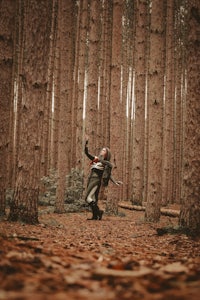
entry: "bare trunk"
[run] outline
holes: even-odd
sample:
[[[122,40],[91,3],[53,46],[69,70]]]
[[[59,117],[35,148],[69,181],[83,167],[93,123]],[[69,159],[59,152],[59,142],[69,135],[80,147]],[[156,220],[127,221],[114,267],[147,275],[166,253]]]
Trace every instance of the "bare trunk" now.
[[[40,179],[41,149],[42,145],[41,141],[43,125],[43,120],[46,94],[47,80],[46,76],[48,67],[49,41],[50,30],[51,6],[45,1],[41,1],[40,6],[33,1],[29,5],[25,4],[25,11],[24,28],[26,28],[24,33],[25,41],[23,51],[24,52],[22,68],[23,85],[21,94],[22,98],[20,112],[18,143],[19,145],[17,161],[16,180],[14,190],[14,195],[13,202],[11,203],[9,219],[14,221],[19,220],[32,224],[38,222],[38,211],[37,209],[38,203],[39,183]]]
[[[122,32],[122,3],[117,0],[113,1],[113,18],[112,41],[112,63],[111,76],[110,97],[110,101],[111,105],[110,110],[110,125],[111,131],[110,140],[110,144],[112,156],[112,160],[114,163],[113,176],[119,179],[121,178],[122,166],[123,166],[121,149],[123,148],[122,130],[121,121],[122,104],[121,93],[121,62]],[[116,214],[118,213],[118,204],[120,192],[118,187],[110,187],[108,191],[107,211]]]
[[[165,71],[166,75],[165,88],[165,93],[164,116],[163,125],[164,129],[163,136],[163,167],[162,190],[162,205],[166,205],[173,202],[173,168],[174,156],[173,152],[174,146],[173,132],[174,124],[174,2],[175,1],[171,0],[167,2],[166,41],[166,54]]]
[[[54,77],[55,59],[56,37],[57,21],[58,7],[58,3],[57,5],[58,0],[53,0],[52,8],[51,25],[51,31],[50,48],[48,66],[48,72],[47,95],[47,99],[46,103],[44,119],[43,136],[42,152],[41,169],[41,176],[46,176],[51,168],[51,157],[53,148],[52,146],[53,138],[52,140],[53,134],[52,136],[53,128],[53,106],[54,88],[53,90],[54,82]]]
[[[11,1],[7,2],[3,0],[0,6],[0,34],[1,38],[0,45],[1,49],[0,60],[0,97],[0,158],[0,215],[5,215],[6,197],[6,189],[8,186],[8,157],[10,141],[9,140],[9,130],[10,122],[11,106],[13,109],[12,100],[12,81],[13,59],[13,45],[14,43],[13,36],[15,21],[15,3]]]
[[[89,136],[90,142],[93,148],[93,151],[97,151],[98,147],[100,147],[99,143],[99,139],[97,137],[97,126],[98,104],[98,89],[99,67],[99,45],[100,23],[100,19],[99,0],[93,0],[90,4],[89,34],[88,41],[88,69],[87,76],[88,74],[87,85],[87,90],[86,113],[86,134]]]
[[[71,29],[72,13],[71,15],[72,7],[72,1],[67,2],[64,0],[59,2],[58,17],[58,39],[57,39],[59,55],[59,72],[60,70],[59,82],[57,82],[59,94],[59,103],[58,144],[58,167],[57,172],[58,178],[56,194],[55,212],[59,213],[63,213],[65,211],[64,206],[66,182],[66,176],[69,172],[69,161],[71,145],[70,140],[70,130],[71,120],[69,112],[71,105],[71,77],[72,71],[70,67],[71,65],[69,62],[71,58],[72,42]]]
[[[200,234],[200,203],[199,199],[200,191],[200,187],[199,183],[200,179],[200,174],[199,172],[200,168],[199,147],[200,125],[200,119],[199,115],[200,109],[200,103],[199,99],[200,91],[200,60],[197,60],[197,57],[200,57],[200,39],[199,35],[200,23],[200,5],[199,1],[188,1],[188,12],[189,16],[188,25],[188,36],[187,71],[187,79],[188,83],[186,101],[186,116],[185,129],[184,152],[184,169],[183,192],[183,203],[181,209],[179,221],[180,225]]]
[[[138,3],[136,19],[137,21],[136,28],[135,63],[135,116],[134,125],[133,160],[133,189],[132,202],[135,204],[141,205],[143,200],[144,178],[144,152],[145,130],[145,96],[146,74],[146,54],[145,56],[146,48],[146,31],[147,23],[146,25],[147,10],[147,6],[146,1],[139,1]]]
[[[159,0],[155,0],[152,4],[150,34],[150,57],[148,75],[148,103],[149,101],[148,110],[149,108],[148,117],[148,177],[147,200],[147,206],[145,214],[146,220],[154,222],[158,221],[160,217],[160,211],[162,192],[161,188],[162,178],[162,115],[163,111],[164,77],[163,73],[164,63],[164,58],[163,54],[164,48],[164,41],[163,2]]]

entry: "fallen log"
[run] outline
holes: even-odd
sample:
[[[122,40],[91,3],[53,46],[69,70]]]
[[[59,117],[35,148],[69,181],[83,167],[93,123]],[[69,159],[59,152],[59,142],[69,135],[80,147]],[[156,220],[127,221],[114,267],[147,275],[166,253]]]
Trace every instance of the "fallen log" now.
[[[145,211],[145,206],[140,206],[134,205],[123,203],[118,203],[118,206],[125,209],[140,211]],[[173,217],[179,217],[180,211],[180,210],[169,209],[165,208],[161,208],[161,215],[163,215]]]
[[[180,213],[180,210],[175,210],[163,208],[161,208],[161,215],[163,215],[173,217],[179,217]]]

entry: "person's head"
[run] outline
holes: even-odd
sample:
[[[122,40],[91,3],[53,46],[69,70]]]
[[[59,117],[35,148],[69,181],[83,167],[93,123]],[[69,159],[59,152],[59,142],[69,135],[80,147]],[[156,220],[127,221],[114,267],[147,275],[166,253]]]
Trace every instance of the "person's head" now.
[[[110,161],[111,157],[111,153],[109,148],[107,147],[103,147],[100,152],[100,155],[104,157],[104,159]]]

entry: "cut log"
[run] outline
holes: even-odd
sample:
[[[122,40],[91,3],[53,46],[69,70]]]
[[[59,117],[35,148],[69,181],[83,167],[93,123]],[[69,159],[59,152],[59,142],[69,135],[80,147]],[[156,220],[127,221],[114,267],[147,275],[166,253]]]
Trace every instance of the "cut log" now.
[[[117,205],[120,207],[126,209],[140,211],[145,211],[145,206],[141,206],[133,205],[127,203],[123,203],[121,202]],[[180,211],[180,210],[169,209],[165,208],[161,208],[161,215],[163,215],[173,217],[179,217]]]

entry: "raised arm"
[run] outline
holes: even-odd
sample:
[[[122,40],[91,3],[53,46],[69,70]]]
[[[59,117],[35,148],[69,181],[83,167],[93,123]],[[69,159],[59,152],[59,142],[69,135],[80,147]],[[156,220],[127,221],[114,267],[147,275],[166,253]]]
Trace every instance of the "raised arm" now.
[[[85,145],[85,153],[87,157],[91,160],[94,160],[95,156],[91,155],[88,150],[88,140],[86,140]]]

